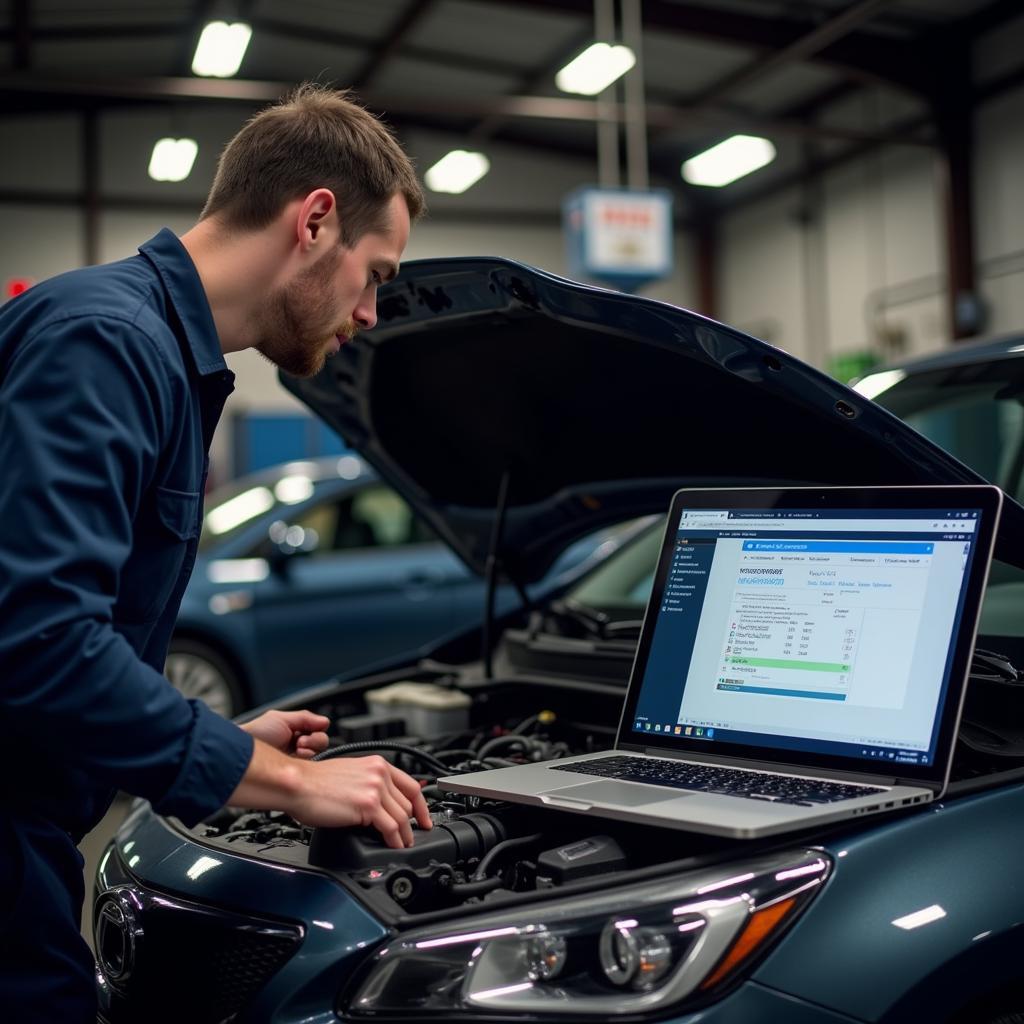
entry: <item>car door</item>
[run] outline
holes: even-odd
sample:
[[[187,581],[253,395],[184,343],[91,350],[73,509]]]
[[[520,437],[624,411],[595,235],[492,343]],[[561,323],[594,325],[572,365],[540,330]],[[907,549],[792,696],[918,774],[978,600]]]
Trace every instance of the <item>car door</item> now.
[[[287,554],[272,552],[270,575],[257,590],[253,608],[259,654],[270,691],[280,692],[410,650],[449,631],[453,626],[454,594],[468,586],[479,586],[462,563],[428,529],[398,494],[383,484],[375,482],[295,514],[294,519],[277,523],[271,533],[287,539]]]

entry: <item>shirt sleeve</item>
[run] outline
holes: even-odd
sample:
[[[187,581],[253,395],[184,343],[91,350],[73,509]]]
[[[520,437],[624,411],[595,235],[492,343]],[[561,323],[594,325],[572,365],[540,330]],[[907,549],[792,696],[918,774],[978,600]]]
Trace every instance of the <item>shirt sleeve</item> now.
[[[134,518],[160,459],[160,446],[175,409],[175,383],[157,343],[128,321],[95,317],[71,317],[46,327],[19,346],[0,388],[0,589],[0,717],[23,736],[30,735],[37,754],[85,772],[96,781],[151,800],[158,810],[194,823],[224,804],[242,777],[251,757],[253,741],[246,733],[199,703],[187,701],[154,669],[143,662],[112,623],[120,570],[131,550]]]

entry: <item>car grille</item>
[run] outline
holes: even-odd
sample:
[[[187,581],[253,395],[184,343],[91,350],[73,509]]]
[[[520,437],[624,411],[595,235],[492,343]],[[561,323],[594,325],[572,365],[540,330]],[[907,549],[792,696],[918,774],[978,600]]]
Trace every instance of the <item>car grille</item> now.
[[[107,891],[98,898],[94,912],[97,965],[102,1015],[113,1024],[130,1021],[220,1024],[232,1021],[296,951],[303,938],[302,926],[266,919],[259,919],[171,898],[128,884]]]

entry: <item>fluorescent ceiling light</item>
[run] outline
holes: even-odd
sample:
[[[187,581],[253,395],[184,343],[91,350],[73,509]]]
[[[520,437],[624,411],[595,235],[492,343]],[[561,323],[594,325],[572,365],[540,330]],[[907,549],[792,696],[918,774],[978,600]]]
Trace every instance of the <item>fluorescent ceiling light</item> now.
[[[776,156],[775,146],[768,140],[760,137],[744,135],[734,135],[728,139],[684,162],[681,171],[683,179],[690,184],[717,187],[726,185],[770,163]]]
[[[207,23],[201,34],[192,63],[192,70],[195,75],[218,77],[231,77],[238,72],[252,33],[251,26],[241,22],[230,24],[221,21]]]
[[[424,179],[428,187],[433,191],[457,194],[465,191],[488,172],[490,165],[488,158],[482,153],[453,149],[425,172]]]
[[[556,87],[565,92],[587,95],[595,95],[600,93],[634,66],[637,60],[634,53],[628,46],[596,42],[586,49],[558,72],[555,77]]]
[[[148,169],[149,176],[154,180],[176,182],[184,180],[190,174],[198,149],[196,141],[188,138],[173,139],[168,137],[158,140],[153,149]]]

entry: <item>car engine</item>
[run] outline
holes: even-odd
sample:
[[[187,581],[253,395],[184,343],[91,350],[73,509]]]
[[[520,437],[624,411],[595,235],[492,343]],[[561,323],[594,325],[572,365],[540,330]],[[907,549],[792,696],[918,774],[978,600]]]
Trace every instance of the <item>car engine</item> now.
[[[643,826],[582,820],[577,814],[518,806],[445,792],[435,784],[438,776],[545,760],[606,748],[613,742],[612,717],[603,706],[621,704],[621,688],[586,686],[586,695],[553,685],[544,688],[545,705],[523,718],[523,681],[513,687],[491,682],[475,691],[461,718],[461,728],[426,737],[407,732],[410,719],[428,727],[441,722],[400,708],[388,714],[365,712],[374,700],[340,699],[313,709],[332,718],[331,752],[340,757],[379,754],[421,782],[434,827],[429,832],[414,828],[415,844],[407,849],[389,849],[375,830],[362,828],[310,829],[281,813],[226,808],[191,831],[203,843],[238,853],[326,871],[357,888],[365,900],[390,917],[422,913],[560,887],[610,873],[634,869],[701,852],[712,845],[719,850],[726,841],[691,835],[667,836],[659,830],[656,844]]]

